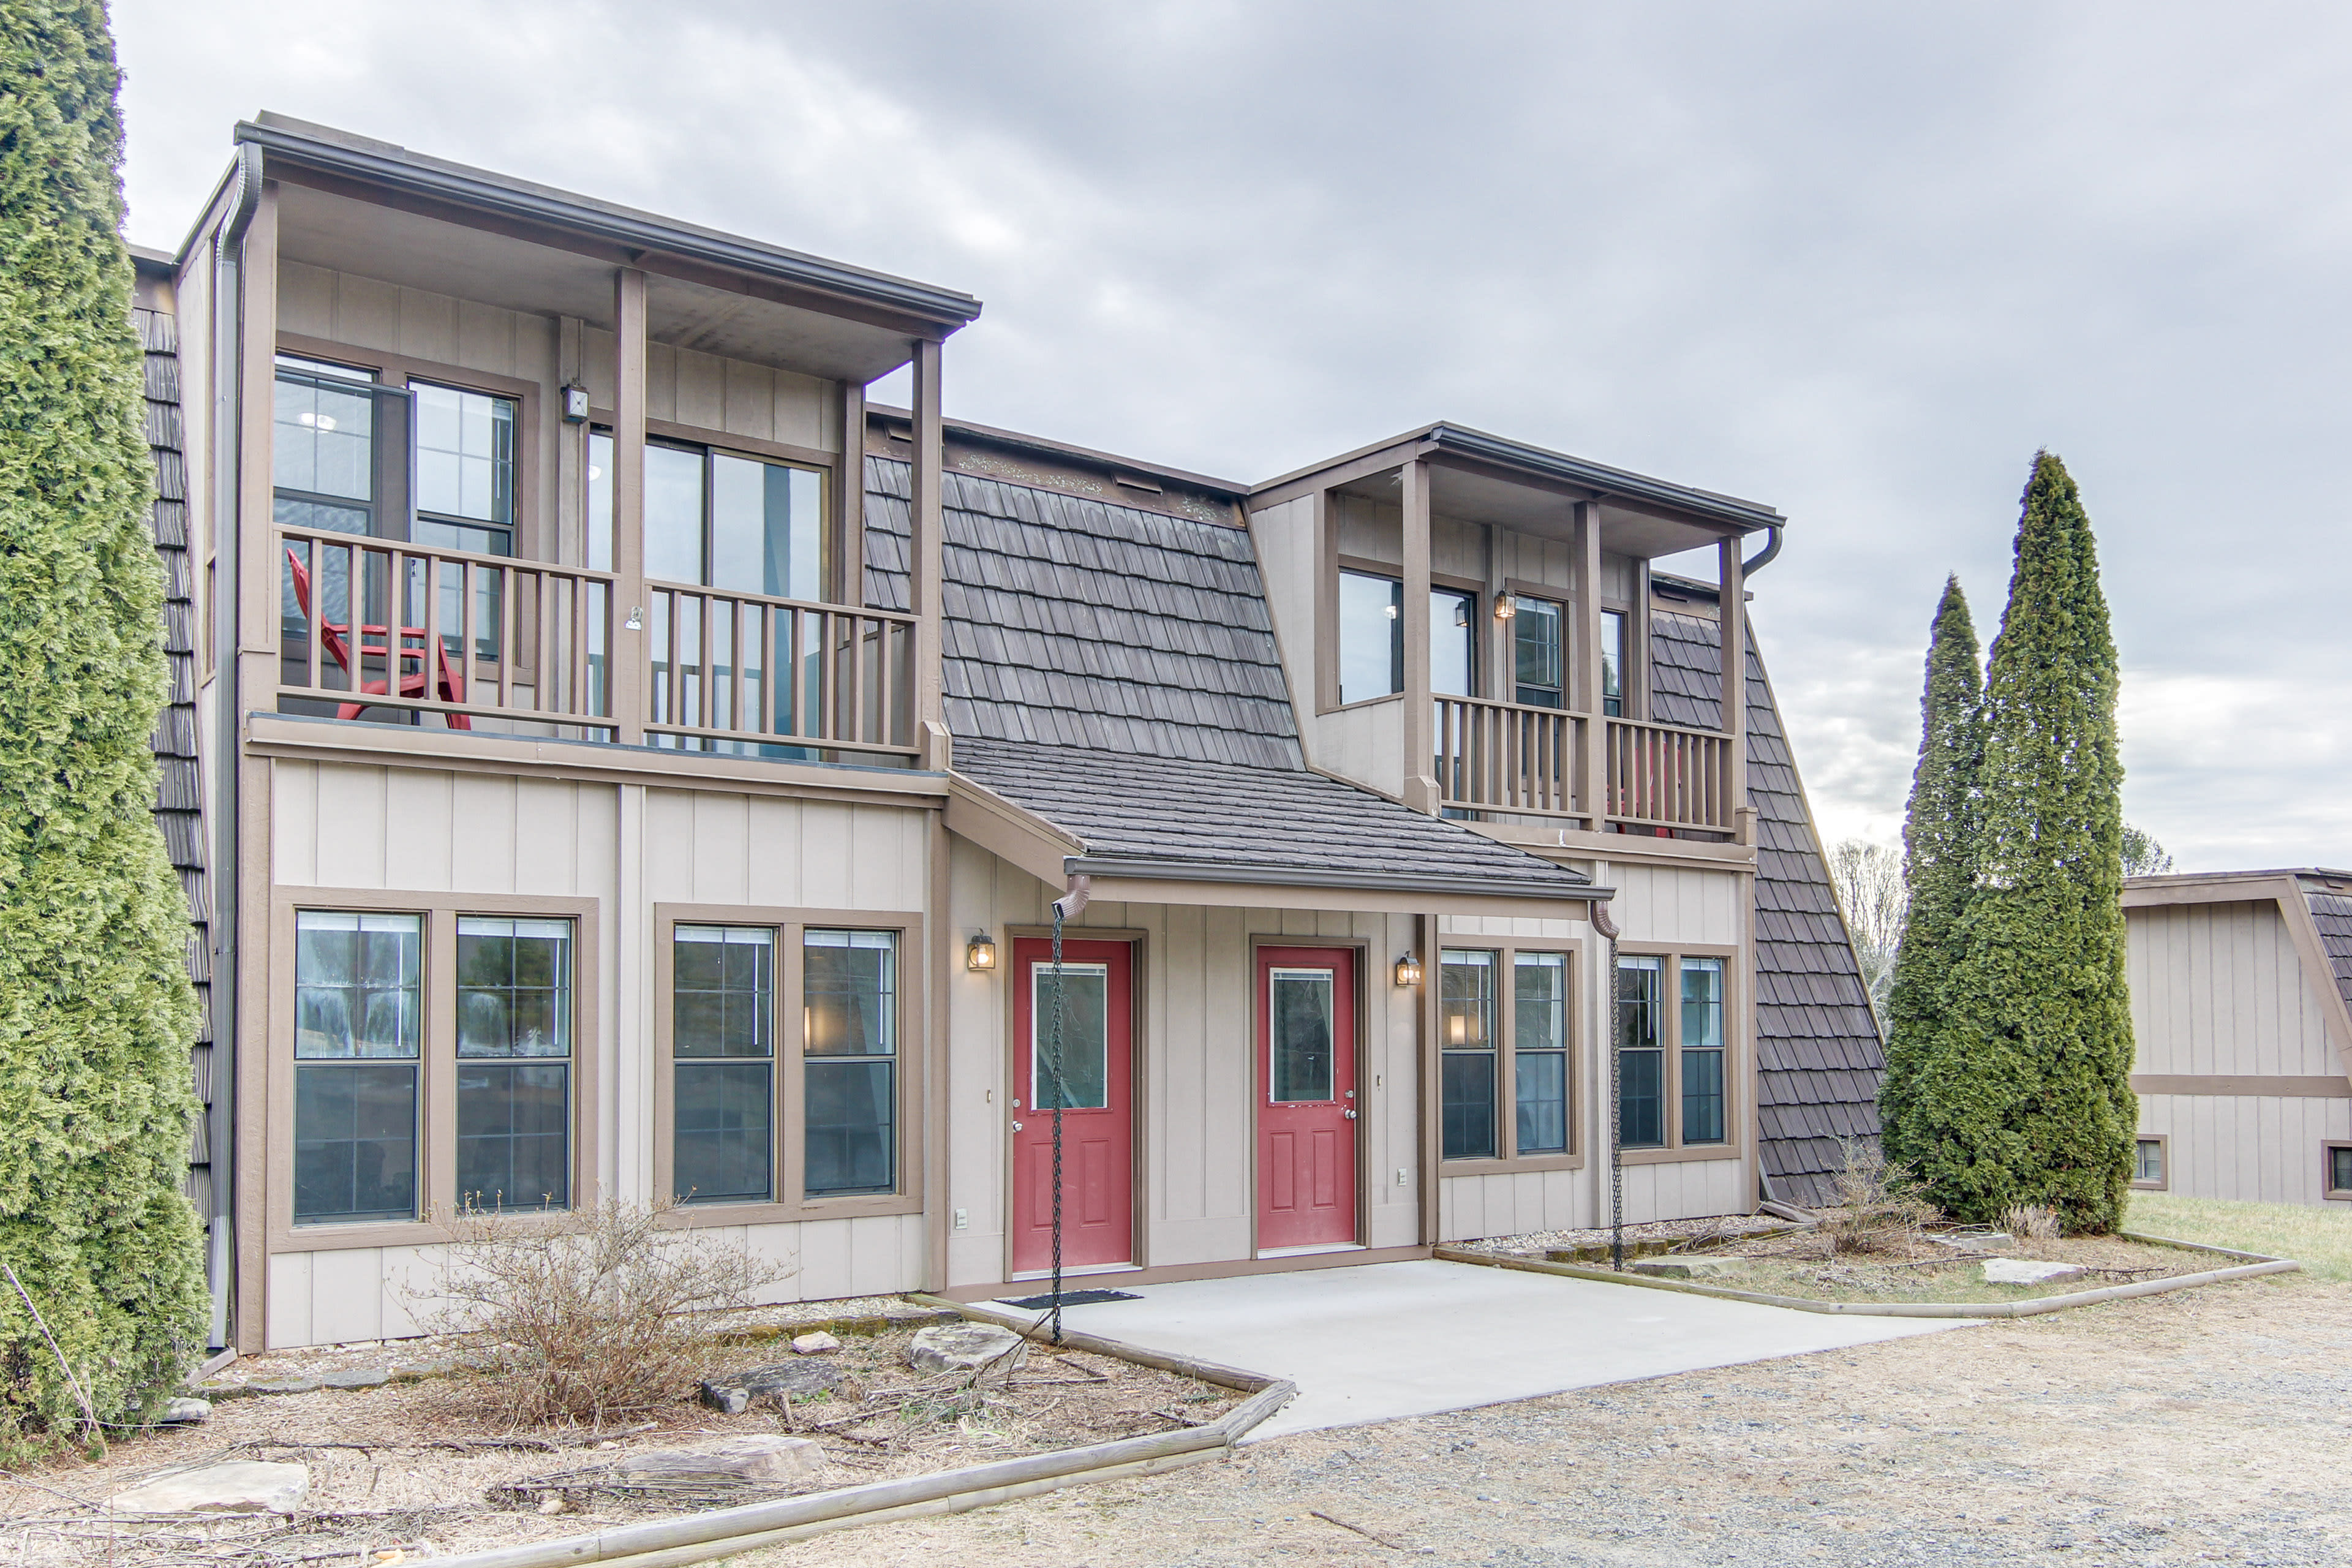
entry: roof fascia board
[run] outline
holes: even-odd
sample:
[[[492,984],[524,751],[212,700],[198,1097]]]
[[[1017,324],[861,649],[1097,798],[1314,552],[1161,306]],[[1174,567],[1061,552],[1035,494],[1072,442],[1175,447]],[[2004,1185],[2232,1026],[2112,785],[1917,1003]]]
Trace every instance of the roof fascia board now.
[[[1064,867],[1067,874],[1139,881],[1211,882],[1227,886],[1324,889],[1345,895],[1376,892],[1507,899],[1517,902],[1597,901],[1613,898],[1615,889],[1597,888],[1580,874],[1557,866],[1548,868],[1574,881],[1552,887],[1517,888],[1507,893],[1497,891],[1496,882],[1476,877],[1405,873],[1374,873],[1268,868],[1244,869],[1227,864],[1079,854],[1069,857]]]
[[[2242,873],[2200,874],[2197,878],[2157,886],[2126,884],[2120,898],[2126,910],[2178,905],[2300,900],[2301,893],[2293,873],[2279,871]]]
[[[1589,909],[1558,900],[1486,894],[1437,894],[1311,884],[1174,880],[1088,873],[1090,898],[1100,903],[1138,903],[1192,907],[1346,911],[1351,913],[1584,921]]]
[[[1338,488],[1374,475],[1393,470],[1432,450],[1424,430],[1407,434],[1280,477],[1249,489],[1247,505],[1251,510],[1265,510],[1318,491]]]
[[[1055,825],[959,773],[950,773],[945,824],[949,830],[1053,887],[1066,886],[1066,862],[1070,857],[1085,853],[1085,843]]]
[[[547,231],[578,236],[632,257],[631,263],[656,269],[665,257],[699,268],[778,281],[815,299],[882,310],[891,316],[927,322],[944,335],[979,317],[982,304],[972,298],[740,238],[497,178],[486,173],[409,157],[404,150],[378,151],[274,124],[239,123],[235,140],[261,146],[269,160],[474,214],[489,214],[539,231],[516,236],[548,244]]]
[[[1428,440],[1438,452],[1473,458],[1500,470],[1545,478],[1559,485],[1666,510],[1684,517],[1696,517],[1747,531],[1785,524],[1786,520],[1777,510],[1764,504],[1694,489],[1519,443],[1464,427],[1441,423],[1430,431]]]

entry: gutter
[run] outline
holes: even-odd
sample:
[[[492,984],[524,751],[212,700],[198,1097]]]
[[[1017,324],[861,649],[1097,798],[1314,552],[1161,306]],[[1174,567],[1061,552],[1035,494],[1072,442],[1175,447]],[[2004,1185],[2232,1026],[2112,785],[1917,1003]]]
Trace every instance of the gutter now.
[[[236,1121],[239,879],[239,641],[235,574],[208,607],[213,618],[214,776],[207,803],[212,815],[212,1097],[208,1113],[213,1173],[207,1271],[212,1292],[210,1345],[230,1345],[235,1330],[229,1307],[235,1294]],[[236,562],[243,328],[242,299],[243,242],[259,205],[264,172],[260,147],[237,147],[231,205],[216,234],[212,314],[213,416],[210,426],[214,482],[210,525],[215,560]]]
[[[478,171],[424,158],[394,144],[346,140],[322,127],[301,127],[274,115],[237,124],[235,134],[242,159],[247,147],[295,163],[586,234],[631,249],[660,252],[785,281],[919,316],[953,330],[979,318],[982,304],[971,296],[861,269],[710,230],[685,226],[547,188],[500,180]]]
[[[1773,530],[1775,541],[1762,560],[1778,551],[1778,532],[1787,520],[1769,505],[1692,489],[1441,422],[1429,430],[1424,439],[1438,449],[1531,472],[1628,500],[1643,500],[1751,530],[1760,528]]]
[[[1065,858],[1066,875],[1158,880],[1225,882],[1275,886],[1457,894],[1477,897],[1532,897],[1574,901],[1604,901],[1613,897],[1615,889],[1598,888],[1590,883],[1519,885],[1480,877],[1313,869],[1075,854]]]

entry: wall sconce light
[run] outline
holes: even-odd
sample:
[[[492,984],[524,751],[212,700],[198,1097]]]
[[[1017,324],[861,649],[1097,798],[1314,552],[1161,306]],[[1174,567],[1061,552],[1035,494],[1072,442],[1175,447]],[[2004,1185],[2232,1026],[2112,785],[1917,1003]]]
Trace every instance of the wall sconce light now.
[[[572,383],[562,386],[562,417],[565,423],[579,424],[587,422],[590,417],[590,395],[586,387],[577,383]]]
[[[997,945],[986,933],[976,933],[969,940],[967,947],[967,970],[973,973],[993,973],[997,967]]]
[[[1516,595],[1507,590],[1496,595],[1493,605],[1493,615],[1497,621],[1508,621],[1514,617],[1517,608]]]
[[[1394,984],[1400,987],[1409,987],[1418,985],[1423,980],[1423,966],[1415,955],[1409,952],[1397,959],[1394,968]]]

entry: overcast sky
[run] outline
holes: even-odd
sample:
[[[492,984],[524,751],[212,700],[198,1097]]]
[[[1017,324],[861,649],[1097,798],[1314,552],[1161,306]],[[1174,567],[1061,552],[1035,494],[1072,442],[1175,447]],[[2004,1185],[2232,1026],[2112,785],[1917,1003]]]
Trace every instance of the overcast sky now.
[[[522,0],[116,0],[128,100],[131,237],[173,248],[228,159],[230,126],[261,108],[979,295],[987,309],[948,349],[949,413],[1246,481],[1441,417],[1778,507],[1791,520],[1783,557],[1754,584],[1759,631],[1823,833],[1895,839],[1914,752],[1924,634],[1945,573],[1958,572],[1988,639],[1999,623],[2021,489],[2038,446],[2067,460],[2096,525],[2123,663],[2126,810],[2192,869],[2352,863],[2352,741],[2341,718],[2352,673],[2344,416],[2352,307],[2352,13],[2340,6],[1380,4],[859,5],[671,0],[660,6]]]

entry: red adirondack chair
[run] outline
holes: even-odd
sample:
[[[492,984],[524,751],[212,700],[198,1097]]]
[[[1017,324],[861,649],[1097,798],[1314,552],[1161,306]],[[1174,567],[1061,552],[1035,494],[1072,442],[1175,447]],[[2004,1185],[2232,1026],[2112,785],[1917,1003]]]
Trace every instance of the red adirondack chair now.
[[[465,701],[465,678],[462,659],[453,666],[444,644],[436,641],[427,646],[425,627],[399,626],[395,646],[392,628],[383,625],[361,625],[357,657],[383,658],[389,672],[396,672],[401,697],[420,697],[427,690],[429,674],[437,672],[438,700],[455,704]],[[320,641],[349,678],[359,679],[361,672],[355,668],[349,625],[320,620],[317,624]],[[286,553],[297,602],[306,619],[312,618],[310,573],[290,546]],[[390,691],[390,677],[367,680],[358,688],[364,694],[385,695]],[[352,701],[340,704],[337,716],[342,720],[355,719],[370,703]],[[450,729],[470,730],[470,718],[459,712],[445,716]]]

